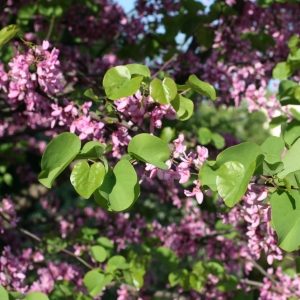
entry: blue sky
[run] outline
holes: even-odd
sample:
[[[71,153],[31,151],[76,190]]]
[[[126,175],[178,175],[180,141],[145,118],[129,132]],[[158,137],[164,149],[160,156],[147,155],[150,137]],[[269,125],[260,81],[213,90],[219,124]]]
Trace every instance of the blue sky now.
[[[121,5],[126,13],[130,11],[134,6],[134,4],[135,0],[114,0]],[[205,3],[205,5],[210,4],[211,4],[212,0],[208,1],[204,0],[198,0],[198,1],[203,3],[204,1]]]
[[[126,14],[128,12],[133,8],[135,0],[116,0],[116,2],[120,4],[123,8]]]

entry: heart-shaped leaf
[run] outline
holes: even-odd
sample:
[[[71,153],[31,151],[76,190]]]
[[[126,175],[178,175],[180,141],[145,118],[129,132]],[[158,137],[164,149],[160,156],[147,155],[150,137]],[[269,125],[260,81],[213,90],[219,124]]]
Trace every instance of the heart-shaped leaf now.
[[[128,64],[124,66],[127,67],[132,77],[134,74],[135,76],[138,75],[144,76],[146,78],[150,78],[151,74],[149,68],[146,66],[139,64]]]
[[[102,163],[95,163],[90,167],[86,161],[79,161],[74,167],[70,178],[71,182],[78,194],[79,194],[86,199],[88,199],[98,187],[102,184],[105,174],[105,169]]]
[[[100,158],[105,150],[105,146],[102,143],[94,141],[89,141],[91,142],[86,143],[79,153],[76,157],[76,159],[96,159]]]
[[[170,151],[169,147],[167,143],[161,139],[152,135],[145,133],[134,136],[131,140],[128,146],[128,151],[130,155],[134,157],[138,160],[149,163],[162,169],[168,169],[168,167],[164,162],[169,159],[170,155]]]
[[[158,79],[157,78],[152,81],[150,85],[150,94],[153,99],[157,102],[161,104],[168,104],[176,97],[177,93],[177,87],[173,79],[167,77],[162,82]]]
[[[138,179],[135,170],[131,164],[128,160],[120,160],[116,165],[113,171],[109,170],[106,175],[104,179],[103,184],[96,190],[94,194],[95,200],[100,206],[106,209],[114,211],[123,211],[129,209],[134,203],[137,199],[140,193],[140,187],[138,183]]]
[[[181,95],[177,94],[173,101],[172,100],[171,104],[175,110],[178,116],[179,120],[184,121],[189,119],[192,115],[194,111],[194,103],[190,99],[186,98]]]
[[[278,241],[280,248],[286,251],[294,251],[298,249],[300,245],[300,237],[299,233],[300,221],[300,199],[298,191],[292,190],[290,195],[288,192],[279,190],[272,194],[271,201],[272,219],[276,232],[278,236]]]
[[[232,207],[240,200],[247,190],[248,184],[255,170],[255,162],[251,163],[247,170],[244,165],[239,162],[235,161],[228,161],[219,168],[217,172],[216,183],[218,192],[223,199],[227,206]]]
[[[56,177],[63,171],[76,156],[79,152],[81,147],[81,142],[77,135],[67,132],[58,135],[49,143],[42,157],[41,166],[42,171],[40,173],[38,177],[39,182],[45,186],[51,189],[51,186]]]
[[[116,100],[123,97],[127,97],[132,95],[136,93],[140,87],[140,84],[143,79],[143,76],[138,76],[131,79],[130,71],[127,67],[123,66],[117,66],[108,70],[104,76],[103,81],[103,85],[106,94],[108,98],[112,100]]]

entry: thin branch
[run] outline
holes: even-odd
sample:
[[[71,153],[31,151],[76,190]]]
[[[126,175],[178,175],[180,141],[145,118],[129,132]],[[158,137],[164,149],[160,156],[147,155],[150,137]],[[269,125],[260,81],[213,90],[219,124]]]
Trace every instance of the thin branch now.
[[[52,17],[50,23],[49,29],[47,34],[45,38],[45,40],[49,40],[50,37],[52,33],[54,25],[55,18],[55,14],[53,12]]]
[[[162,65],[158,71],[151,76],[151,79],[153,79],[157,77],[161,71],[162,71],[174,60],[178,57],[178,54],[174,54],[171,58]]]

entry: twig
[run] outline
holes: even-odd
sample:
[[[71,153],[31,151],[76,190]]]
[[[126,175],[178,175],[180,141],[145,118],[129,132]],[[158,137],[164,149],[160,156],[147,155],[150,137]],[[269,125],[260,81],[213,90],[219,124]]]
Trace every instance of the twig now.
[[[164,63],[158,71],[151,76],[151,79],[153,79],[158,76],[160,72],[164,70],[170,63],[178,57],[178,54],[174,54],[169,60]]]
[[[53,12],[52,17],[50,23],[49,29],[45,38],[45,40],[49,40],[50,36],[51,36],[54,25],[55,18],[55,14]]]

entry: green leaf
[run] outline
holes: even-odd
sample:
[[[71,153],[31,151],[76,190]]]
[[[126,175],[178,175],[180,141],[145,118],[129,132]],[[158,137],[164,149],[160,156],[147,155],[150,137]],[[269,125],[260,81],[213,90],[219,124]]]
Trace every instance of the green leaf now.
[[[299,104],[299,102],[296,98],[295,100],[295,90],[299,85],[298,83],[288,80],[282,80],[279,85],[279,89],[277,94],[277,98],[280,102],[282,106],[288,105],[291,104]]]
[[[73,160],[79,152],[81,147],[81,142],[79,138],[75,134],[66,132],[58,135],[49,143],[42,157],[41,166],[42,171],[40,173],[38,177],[39,182],[50,189],[52,184],[55,179]]]
[[[176,268],[179,262],[179,258],[177,256],[174,251],[169,248],[161,246],[154,250],[154,253],[157,258],[167,269],[167,270],[172,271]]]
[[[279,62],[273,70],[273,78],[277,79],[281,79],[282,80],[287,78],[291,76],[292,74],[290,64],[289,64],[286,62]]]
[[[221,152],[217,157],[216,163],[213,167],[219,167],[223,164],[228,161],[236,161],[244,165],[246,171],[248,169],[251,164],[257,160],[262,153],[262,151],[260,147],[256,144],[252,142],[246,142],[235,146],[230,147]]]
[[[103,85],[106,94],[108,98],[112,100],[116,100],[123,97],[127,97],[133,95],[139,90],[142,79],[143,81],[143,76],[138,76],[131,79],[130,71],[127,67],[123,66],[117,66],[108,70],[104,76],[103,81]]]
[[[18,31],[18,26],[14,24],[12,24],[5,27],[0,30],[0,51],[4,45],[15,36]]]
[[[123,256],[119,255],[115,255],[108,260],[107,265],[108,266],[114,266],[118,269],[122,269],[127,270],[125,269],[130,269],[130,265],[126,262],[126,260]]]
[[[88,272],[87,272],[84,277],[83,282],[88,291],[91,296],[95,297],[101,293],[105,285],[104,283],[105,275],[101,273],[100,274],[98,270],[92,270]]]
[[[17,292],[11,291],[13,292],[9,292],[9,300],[21,300],[25,299],[25,295],[21,294],[23,293]],[[5,297],[4,300],[6,300]],[[1,292],[0,295],[1,297]]]
[[[233,296],[232,300],[254,300],[254,295],[252,290],[250,293],[248,291],[246,292],[242,290],[237,290],[235,293],[234,298]]]
[[[11,186],[13,182],[13,178],[11,174],[9,173],[5,173],[3,176],[3,181],[9,186]]]
[[[176,97],[177,93],[177,87],[173,79],[166,77],[162,82],[158,79],[157,78],[153,80],[150,84],[150,94],[153,99],[157,102],[161,104],[168,104]]]
[[[0,299],[3,300],[9,300],[8,292],[6,291],[4,287],[0,285]]]
[[[274,128],[282,124],[283,123],[287,123],[285,122],[289,119],[288,118],[286,115],[283,115],[273,118],[269,124],[270,129],[271,128]]]
[[[102,163],[98,162],[99,163],[93,163],[91,167],[89,165],[86,161],[79,161],[74,167],[72,171],[70,179],[72,184],[79,195],[86,199],[90,198],[93,193],[102,183],[104,179],[105,173],[105,169]]]
[[[287,124],[287,125],[283,135],[284,137],[284,141],[285,141],[287,145],[291,146],[295,140],[299,138],[300,136],[300,121],[299,121],[295,119],[288,123]]]
[[[106,259],[106,250],[101,246],[95,245],[97,246],[92,246],[90,250],[91,252],[92,257],[98,262],[104,262]]]
[[[27,295],[25,299],[28,300],[49,300],[49,298],[44,293],[40,292],[32,292],[28,294]]]
[[[168,276],[168,279],[171,286],[172,287],[176,286],[182,279],[184,277],[187,275],[188,275],[188,271],[185,269],[182,269],[171,272]]]
[[[283,155],[282,161],[284,165],[284,170],[279,173],[278,176],[281,180],[282,179],[288,175],[290,173],[300,170],[300,160],[294,159],[299,156],[300,150],[300,139],[298,139],[287,152],[284,156]]]
[[[130,275],[132,280],[133,285],[135,286],[137,290],[139,290],[143,287],[144,283],[144,279],[142,273],[137,271],[132,271]]]
[[[190,99],[186,98],[181,95],[177,94],[175,98],[171,103],[176,112],[178,116],[179,120],[184,121],[189,119],[192,115],[194,111],[194,103]]]
[[[205,127],[200,127],[202,128],[199,128],[198,133],[198,140],[201,145],[206,145],[210,143],[212,138],[212,133],[209,129]]]
[[[79,153],[76,157],[76,159],[98,159],[101,157],[105,150],[105,146],[102,143],[94,141],[89,141],[91,142],[86,143]]]
[[[205,161],[200,169],[199,174],[199,178],[202,185],[205,189],[210,189],[213,191],[217,191],[217,187],[216,182],[217,172],[216,168],[212,167],[207,161]]]
[[[192,90],[209,98],[213,100],[215,100],[217,99],[216,92],[213,86],[208,83],[204,82],[199,79],[198,79],[196,75],[190,75],[188,80],[186,83]]]
[[[222,292],[229,292],[233,291],[237,289],[237,284],[238,286],[239,282],[238,278],[233,275],[227,275],[225,280],[222,280],[217,283],[217,289]]]
[[[225,268],[220,262],[216,261],[210,261],[206,263],[205,263],[204,267],[208,273],[213,275],[219,278],[223,278],[224,277],[226,273]]]
[[[272,154],[278,156],[278,157],[283,153],[285,145],[284,141],[280,138],[279,137],[271,136],[270,138],[269,136],[261,146],[261,148],[264,154],[266,153],[268,154]],[[273,162],[268,162],[271,163]]]
[[[114,247],[113,243],[107,238],[105,237],[101,237],[97,239],[97,243],[107,249],[113,249]]]
[[[140,193],[140,188],[135,170],[128,160],[120,160],[116,165],[113,171],[108,172],[105,177],[103,183],[100,188],[95,191],[94,196],[97,203],[101,205],[107,205],[107,209],[109,208],[114,211],[123,211],[129,209],[134,203],[137,199]]]
[[[124,66],[127,68],[128,68],[129,72],[130,72],[131,76],[136,75],[140,75],[146,78],[150,78],[151,76],[151,75],[150,71],[148,67],[140,64],[128,64]]]
[[[175,137],[175,128],[168,127],[164,127],[161,132],[160,137],[161,139],[167,143],[171,142]]]
[[[232,207],[239,201],[246,191],[251,178],[255,170],[256,165],[253,161],[247,169],[246,169],[243,164],[237,161],[228,161],[220,167],[217,173],[216,183],[218,192],[223,199],[226,205]]]
[[[225,146],[225,140],[223,136],[218,133],[212,133],[211,138],[214,145],[217,149],[223,149]]]
[[[46,241],[47,245],[47,250],[49,254],[54,254],[60,252],[62,248],[63,249],[67,247],[67,241],[57,236],[50,234],[49,236],[45,236],[44,239]]]
[[[149,163],[161,169],[165,170],[169,168],[165,163],[170,157],[170,151],[169,147],[167,143],[161,139],[152,135],[146,133],[142,133],[133,137],[129,143],[128,147],[128,151],[130,155],[134,157],[138,160]]]
[[[298,249],[300,245],[300,237],[299,233],[300,219],[300,199],[299,194],[296,190],[292,190],[290,194],[285,191],[277,191],[271,195],[271,199],[272,219],[276,232],[278,236],[278,241],[279,247],[286,251],[294,251]]]
[[[194,273],[190,273],[189,277],[189,281],[191,288],[193,288],[195,291],[200,292],[204,287],[205,283],[202,278],[200,278]]]
[[[92,88],[90,88],[84,92],[84,96],[88,97],[89,98],[94,101],[99,102],[99,97],[95,95]]]

